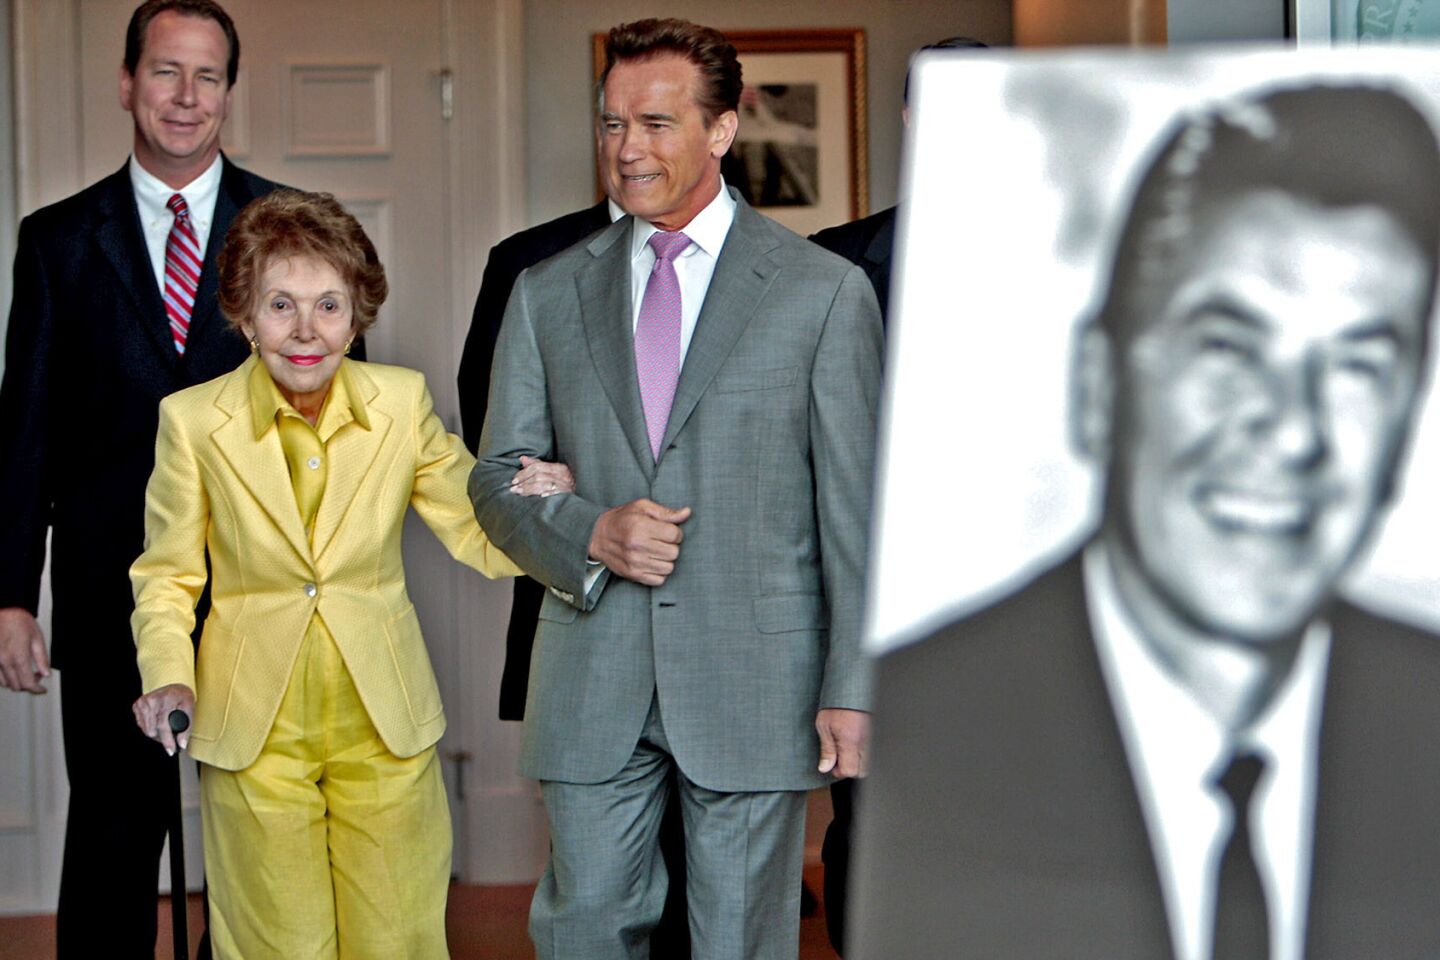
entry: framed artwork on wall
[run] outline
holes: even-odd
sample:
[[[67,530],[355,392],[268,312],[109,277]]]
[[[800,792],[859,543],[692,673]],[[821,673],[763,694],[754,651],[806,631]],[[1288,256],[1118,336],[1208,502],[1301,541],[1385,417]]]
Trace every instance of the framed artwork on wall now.
[[[865,32],[861,29],[802,30],[724,31],[740,56],[745,86],[741,102],[739,132],[725,166],[726,179],[759,209],[788,227],[804,235],[869,213]],[[594,74],[597,81],[604,67],[604,33],[592,35]]]

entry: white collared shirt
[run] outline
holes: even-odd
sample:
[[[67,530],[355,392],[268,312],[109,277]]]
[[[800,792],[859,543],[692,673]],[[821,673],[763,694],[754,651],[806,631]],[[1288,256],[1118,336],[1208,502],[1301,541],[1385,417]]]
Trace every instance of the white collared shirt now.
[[[1252,800],[1252,838],[1254,854],[1269,904],[1271,960],[1302,960],[1311,868],[1318,735],[1330,645],[1329,625],[1317,621],[1308,628],[1293,668],[1260,718],[1233,741],[1215,717],[1164,668],[1121,603],[1105,548],[1097,542],[1085,551],[1084,568],[1089,617],[1109,695],[1115,709],[1157,862],[1175,953],[1179,960],[1207,960],[1211,957],[1218,869],[1232,823],[1229,801],[1215,782],[1237,749],[1252,752],[1264,758],[1267,768]]]
[[[681,330],[680,359],[682,368],[719,255],[734,219],[736,203],[721,180],[718,195],[680,230],[693,242],[673,261],[681,291]],[[658,229],[638,216],[634,218],[631,233],[632,331],[638,320],[645,289],[655,262],[655,254],[647,241]]]
[[[169,186],[145,169],[132,154],[128,165],[130,178],[158,290],[164,292],[165,249],[175,217],[166,204],[177,191],[182,195],[190,211],[191,222],[201,251],[206,251],[218,196],[223,162],[218,154],[210,166],[192,181],[178,190]]]

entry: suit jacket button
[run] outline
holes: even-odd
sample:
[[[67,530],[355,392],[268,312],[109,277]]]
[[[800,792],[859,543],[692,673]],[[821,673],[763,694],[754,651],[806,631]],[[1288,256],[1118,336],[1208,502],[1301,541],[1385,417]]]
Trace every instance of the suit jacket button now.
[[[307,597],[312,598],[316,597],[318,592],[316,585],[313,583],[305,583],[303,589]]]

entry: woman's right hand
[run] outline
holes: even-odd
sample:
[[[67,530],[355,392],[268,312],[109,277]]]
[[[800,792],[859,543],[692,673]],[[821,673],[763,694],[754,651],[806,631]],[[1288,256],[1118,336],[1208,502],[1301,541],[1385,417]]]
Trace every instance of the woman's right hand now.
[[[511,480],[510,489],[512,493],[529,496],[548,497],[558,493],[572,493],[576,490],[573,475],[567,464],[550,462],[522,455],[520,459],[521,468]]]
[[[189,727],[177,735],[171,732],[168,718],[172,711],[178,709],[185,713],[188,719],[193,720],[195,700],[193,690],[182,684],[170,684],[145,694],[134,702],[132,709],[137,725],[144,734],[160,743],[172,757],[178,746],[182,750],[188,745]]]

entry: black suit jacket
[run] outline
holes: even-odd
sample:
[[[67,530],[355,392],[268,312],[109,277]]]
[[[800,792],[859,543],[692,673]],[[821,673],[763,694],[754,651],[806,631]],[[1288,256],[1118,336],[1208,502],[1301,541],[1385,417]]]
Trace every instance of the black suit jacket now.
[[[22,222],[19,233],[3,385],[0,389],[0,503],[5,504],[0,532],[0,606],[37,607],[47,528],[52,532],[52,661],[55,666],[134,673],[135,654],[128,624],[132,605],[128,568],[143,548],[144,489],[152,469],[160,399],[172,392],[230,371],[247,355],[248,346],[218,312],[215,257],[239,208],[277,186],[225,161],[184,357],[176,353],[146,245],[126,167],[75,195],[35,212]]]
[[[860,814],[857,877],[852,907],[854,957],[863,960],[946,957],[1147,960],[1172,957],[1169,930],[1150,843],[1089,628],[1079,557],[1073,558],[996,605],[879,660],[873,773]],[[1306,958],[1317,960],[1440,957],[1440,832],[1435,823],[1440,790],[1440,638],[1340,603],[1329,614],[1333,637],[1321,728]]]
[[[489,255],[462,355],[458,375],[458,389],[464,442],[472,452],[476,452],[487,409],[492,362],[501,324],[513,285],[522,271],[588,237],[611,223],[606,200],[592,207],[571,213],[513,235],[493,247]],[[506,657],[500,685],[499,716],[502,720],[523,720],[531,650],[545,588],[527,577],[517,577],[506,643]]]
[[[879,304],[883,321],[888,319],[891,271],[895,233],[897,208],[893,206],[868,217],[819,231],[810,237],[812,241],[860,266],[870,280]]]

